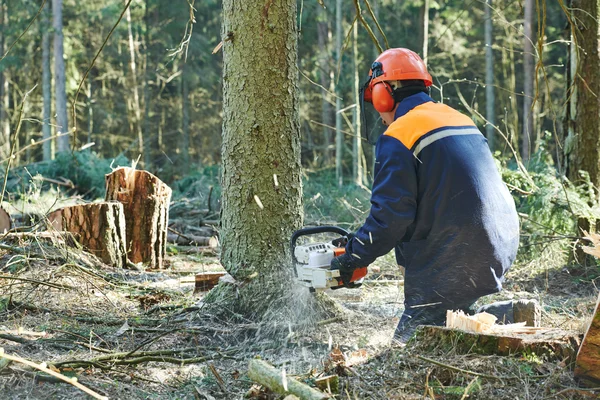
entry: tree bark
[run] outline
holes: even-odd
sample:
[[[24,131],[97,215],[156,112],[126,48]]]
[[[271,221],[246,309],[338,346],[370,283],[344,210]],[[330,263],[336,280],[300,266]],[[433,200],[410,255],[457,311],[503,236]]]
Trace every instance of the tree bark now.
[[[338,187],[341,188],[343,184],[343,174],[342,165],[344,141],[342,130],[342,116],[340,112],[342,105],[341,99],[342,93],[340,86],[340,76],[338,76],[341,72],[342,67],[341,63],[342,51],[341,53],[342,41],[342,0],[336,0],[336,61],[337,61],[335,89],[336,95],[336,112],[335,116],[336,128],[336,178]]]
[[[494,62],[492,46],[493,38],[493,28],[491,12],[492,6],[492,0],[486,0],[485,9],[485,41],[486,79],[486,125],[486,135],[488,140],[488,144],[492,152],[496,149],[495,116],[494,74]]]
[[[259,359],[253,359],[249,361],[248,373],[248,377],[254,381],[262,385],[279,394],[286,394],[290,393],[304,400],[321,400],[330,398],[330,396],[292,378],[288,378],[283,376],[282,370],[275,368],[264,361]]]
[[[55,108],[57,117],[56,124],[57,133],[61,133],[68,132],[67,102],[66,93],[65,70],[64,56],[63,35],[62,10],[63,3],[62,0],[53,0],[52,4],[54,39],[55,97]],[[69,142],[69,135],[63,135],[57,139],[57,152],[69,151],[70,147]]]
[[[141,171],[126,167],[121,167],[106,176],[106,201],[117,201],[123,204],[125,217],[128,258],[134,263],[142,262],[151,268],[163,268],[166,251],[169,204],[172,190],[155,176],[145,171]]]
[[[422,16],[421,32],[422,57],[426,65],[428,61],[428,52],[429,30],[429,8],[430,10],[429,0],[423,0],[423,4],[421,12]]]
[[[49,3],[48,0],[44,6],[42,17],[42,81],[43,103],[42,139],[47,140],[42,144],[43,150],[43,160],[48,161],[53,158],[52,149],[52,141],[48,139],[51,137],[51,104],[52,100],[50,56],[50,31],[51,27],[49,21]]]
[[[128,41],[130,60],[131,81],[133,88],[133,103],[132,103],[134,114],[134,128],[137,135],[137,139],[138,151],[140,155],[143,154],[144,148],[144,140],[141,125],[141,111],[139,94],[139,90],[137,82],[137,70],[135,46],[133,38],[131,16],[130,9],[129,6],[126,10],[126,17],[128,33]]]
[[[524,69],[523,82],[524,86],[523,107],[523,120],[522,141],[521,154],[524,161],[529,160],[531,151],[531,139],[534,134],[532,109],[534,93],[534,72],[533,35],[532,31],[534,0],[525,0],[524,25],[524,44],[523,63]]]
[[[353,27],[353,56],[354,78],[354,101],[355,105],[353,115],[354,134],[353,141],[353,151],[352,155],[353,167],[353,180],[356,185],[364,185],[364,178],[363,180],[364,171],[362,162],[363,158],[363,154],[361,136],[361,110],[359,105],[360,101],[359,91],[360,89],[359,68],[358,39],[358,22],[356,22]]]
[[[600,382],[600,295],[599,295],[591,322],[587,330],[580,348],[577,354],[576,365],[574,373],[577,378],[596,387]]]
[[[66,207],[52,212],[48,217],[49,224],[57,231],[67,231],[73,234],[75,240],[82,245],[85,249],[98,257],[107,264],[120,268],[125,266],[127,261],[125,239],[126,239],[124,210],[122,204],[115,202],[104,202]]]
[[[273,300],[289,294],[293,271],[290,261],[289,240],[292,232],[301,226],[302,218],[301,195],[300,133],[298,109],[296,0],[283,0],[276,2],[223,0],[223,20],[224,38],[231,38],[223,44],[223,101],[221,263],[239,284],[219,285],[206,300],[213,302],[228,301],[230,309],[249,318],[267,317],[269,309],[275,313],[286,313],[285,303]]]
[[[8,79],[6,79],[7,70],[3,69],[0,69],[0,159],[6,159],[10,154],[10,126],[8,110],[9,105],[8,90]],[[8,12],[7,5],[4,0],[0,0],[0,54],[4,55],[5,49],[5,38],[8,25]]]
[[[580,171],[586,171],[589,175],[591,184],[596,188],[600,187],[600,99],[598,95],[600,91],[600,77],[597,73],[600,69],[600,54],[598,50],[598,44],[600,8],[598,0],[589,1],[579,0],[573,0],[573,19],[578,22],[577,26],[579,31],[577,44],[579,48],[577,65],[571,68],[575,68],[580,79],[576,79],[576,87],[577,99],[576,106],[571,108],[576,112],[574,132],[575,136],[572,140],[575,144],[569,158],[569,177],[574,183],[581,179]]]
[[[326,10],[319,5],[317,15],[317,36],[319,52],[318,58],[319,66],[319,83],[324,88],[330,88],[331,84],[331,72],[329,46],[329,39],[330,33]],[[331,101],[329,93],[325,90],[321,90],[321,114],[323,138],[322,141],[323,147],[322,151],[323,163],[326,168],[331,164],[331,154],[332,136],[334,122],[332,112]]]
[[[181,92],[182,96],[181,98],[182,102],[182,135],[181,148],[182,164],[181,173],[185,175],[188,173],[190,164],[190,137],[189,124],[190,120],[189,97],[189,83],[186,74],[188,69],[184,60],[182,67],[181,84],[182,88]]]

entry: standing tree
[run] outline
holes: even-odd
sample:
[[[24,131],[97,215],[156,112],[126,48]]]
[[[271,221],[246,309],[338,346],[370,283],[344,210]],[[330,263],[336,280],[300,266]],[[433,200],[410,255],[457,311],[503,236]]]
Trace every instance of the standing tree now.
[[[524,88],[523,105],[523,118],[522,141],[521,154],[524,161],[529,160],[531,149],[531,138],[533,134],[533,112],[532,108],[533,104],[534,88],[534,69],[533,46],[533,36],[532,32],[533,14],[534,0],[525,0],[524,21],[524,41],[523,66],[524,70],[523,81]]]
[[[596,188],[600,187],[600,101],[598,95],[600,91],[600,77],[598,73],[600,66],[600,54],[598,48],[598,43],[600,8],[598,1],[573,0],[573,20],[578,21],[577,46],[581,49],[578,53],[577,65],[571,67],[576,69],[578,78],[575,83],[577,96],[576,107],[574,148],[569,157],[569,178],[574,182],[580,179],[580,171],[585,171],[589,174],[591,182]]]
[[[52,4],[54,39],[54,63],[55,85],[55,107],[57,118],[56,123],[58,132],[64,133],[68,131],[67,102],[66,96],[65,67],[64,58],[62,8],[62,0],[53,0]],[[69,135],[62,135],[57,140],[57,152],[69,151]]]
[[[336,43],[335,47],[336,51],[336,60],[337,64],[335,84],[336,102],[335,126],[336,130],[336,179],[338,187],[341,188],[343,184],[343,177],[342,164],[344,141],[342,130],[342,116],[340,111],[342,107],[341,100],[342,93],[340,89],[340,79],[342,51],[342,0],[336,0]]]
[[[296,0],[282,0],[276,2],[223,0],[223,106],[221,260],[224,267],[234,279],[235,283],[222,283],[208,296],[207,301],[218,304],[227,303],[226,308],[249,318],[261,318],[287,312],[285,296],[292,293],[292,268],[289,262],[289,240],[292,232],[300,227],[302,222],[301,194],[300,135],[298,108],[297,31],[296,23],[297,9]]]
[[[51,135],[51,101],[52,97],[51,90],[50,46],[51,27],[49,21],[49,6],[47,1],[44,6],[42,17],[42,75],[43,109],[43,118],[42,125],[43,139],[46,140],[43,144],[43,160],[48,161],[52,159],[52,143],[50,139]]]
[[[495,139],[495,108],[494,85],[494,63],[492,45],[493,31],[493,27],[491,14],[492,0],[487,0],[484,6],[485,10],[485,41],[486,79],[486,120],[486,134],[490,148],[493,152],[496,146]]]

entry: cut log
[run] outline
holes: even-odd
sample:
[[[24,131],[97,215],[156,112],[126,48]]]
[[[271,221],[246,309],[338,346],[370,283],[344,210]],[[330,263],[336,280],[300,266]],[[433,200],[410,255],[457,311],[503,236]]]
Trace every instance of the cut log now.
[[[590,324],[586,332],[581,346],[577,355],[575,371],[575,377],[579,379],[584,384],[597,387],[600,383],[600,294],[599,294],[594,313]]]
[[[220,277],[224,276],[227,273],[223,271],[224,272],[205,272],[196,274],[195,279],[195,293],[201,291],[207,291],[211,289],[218,284]]]
[[[123,204],[125,214],[128,257],[134,263],[142,262],[152,268],[163,268],[163,262],[166,252],[169,204],[172,192],[170,188],[156,177],[148,172],[122,166],[106,176],[106,201],[114,200]]]
[[[188,245],[207,246],[216,248],[218,245],[218,239],[215,237],[204,237],[187,234],[185,235],[174,233],[167,233],[167,239],[169,243],[173,243],[179,245]]]
[[[52,212],[48,217],[48,222],[55,231],[67,231],[73,234],[74,239],[83,246],[86,250],[100,258],[104,263],[121,268],[126,265],[125,226],[125,218],[122,204],[115,202],[104,202],[66,207]]]
[[[248,377],[254,381],[264,386],[277,393],[284,395],[292,394],[303,400],[318,400],[331,398],[330,396],[294,379],[290,377],[286,377],[283,371],[275,368],[262,360],[256,359],[252,359],[249,364],[248,373]]]
[[[3,234],[7,232],[11,229],[11,219],[9,214],[1,207],[0,208],[0,234]]]
[[[507,355],[528,352],[540,356],[545,355],[548,359],[559,360],[564,360],[568,363],[574,361],[581,341],[581,336],[575,332],[548,328],[535,328],[525,327],[529,333],[517,333],[509,331],[500,333],[496,332],[479,333],[434,326],[420,326],[417,330],[415,338],[417,344],[431,350],[439,347],[451,349],[459,354],[470,354],[468,353]]]

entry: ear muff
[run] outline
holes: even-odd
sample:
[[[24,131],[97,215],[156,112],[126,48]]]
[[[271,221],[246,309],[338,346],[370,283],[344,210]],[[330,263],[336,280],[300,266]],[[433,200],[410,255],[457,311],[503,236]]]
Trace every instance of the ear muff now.
[[[379,112],[389,112],[393,110],[397,102],[394,100],[392,87],[385,81],[380,81],[382,82],[378,82],[373,86],[371,91],[372,103],[375,109]]]

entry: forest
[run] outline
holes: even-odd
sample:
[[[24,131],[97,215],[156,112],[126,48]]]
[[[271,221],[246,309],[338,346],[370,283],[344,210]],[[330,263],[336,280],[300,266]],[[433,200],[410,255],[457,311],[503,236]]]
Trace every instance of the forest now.
[[[0,0],[0,331],[0,399],[109,399],[591,399],[600,397],[600,227],[600,101],[599,2],[582,0],[203,0],[103,0]],[[445,326],[420,325],[405,343],[393,339],[413,284],[392,250],[369,265],[358,289],[332,274],[328,261],[317,271],[328,279],[324,288],[307,271],[317,244],[340,260],[340,238],[355,244],[378,205],[376,197],[382,181],[381,151],[389,126],[363,95],[375,74],[374,63],[386,49],[407,48],[418,54],[431,77],[430,96],[436,106],[447,106],[469,118],[482,134],[499,177],[518,218],[518,250],[498,292],[478,298],[472,309],[499,301],[536,305],[536,316],[506,324],[448,310]],[[475,259],[483,250],[468,242],[464,257]],[[465,163],[488,159],[482,153]]]

